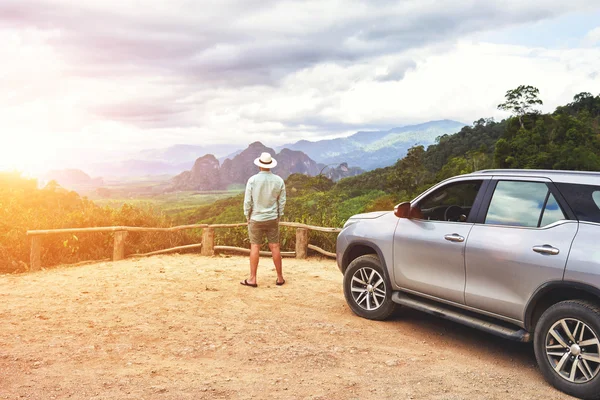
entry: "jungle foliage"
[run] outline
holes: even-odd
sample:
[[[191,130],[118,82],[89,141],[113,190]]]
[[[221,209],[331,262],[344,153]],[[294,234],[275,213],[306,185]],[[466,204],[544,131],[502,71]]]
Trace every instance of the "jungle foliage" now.
[[[26,234],[27,230],[69,228],[119,225],[165,227],[170,226],[173,222],[159,210],[146,206],[133,206],[126,204],[119,208],[101,207],[72,191],[65,190],[52,181],[44,188],[38,188],[36,180],[24,178],[17,172],[0,173],[0,273],[28,271],[30,242]],[[80,261],[108,259],[112,256],[113,242],[113,235],[108,233],[83,233],[44,236],[42,240],[42,262],[44,267],[60,264],[76,263]],[[194,231],[171,233],[130,233],[127,238],[127,253],[143,253],[184,244],[198,243],[201,232]]]
[[[534,108],[542,103],[537,88],[523,85],[506,93],[506,102],[498,106],[513,113],[512,117],[500,122],[489,119],[479,119],[470,126],[465,126],[456,134],[439,136],[435,143],[426,149],[422,146],[412,147],[404,158],[400,159],[392,166],[373,170],[354,177],[343,179],[335,184],[323,176],[309,177],[302,175],[291,175],[286,182],[288,197],[284,220],[301,222],[313,225],[340,227],[349,216],[357,213],[384,210],[392,210],[395,204],[408,200],[440,181],[456,175],[493,168],[560,169],[600,171],[600,97],[585,93],[577,94],[571,103],[557,108],[552,114],[542,114]],[[243,221],[242,205],[243,195],[236,198],[218,201],[197,211],[194,222],[226,222]],[[334,251],[334,235],[321,235],[311,231],[311,242]],[[217,234],[218,240],[235,241],[238,246],[247,246],[244,230],[237,237],[221,237]],[[295,241],[291,234],[285,238],[289,247]]]
[[[525,168],[587,170],[600,171],[600,97],[585,92],[577,94],[571,102],[548,114],[543,114],[533,108],[541,103],[538,90],[530,86],[521,86],[507,93],[507,101],[498,107],[512,112],[513,116],[500,122],[489,119],[481,119],[453,134],[438,137],[435,143],[426,149],[422,146],[412,147],[405,157],[388,167],[376,169],[335,183],[321,175],[313,177],[297,174],[290,175],[286,181],[288,199],[283,220],[339,228],[351,215],[364,212],[392,209],[395,204],[410,199],[439,181],[453,176],[488,168]],[[167,226],[196,223],[232,223],[245,222],[242,209],[243,193],[173,216],[151,207],[124,205],[117,209],[99,206],[73,192],[69,192],[52,183],[39,190],[37,182],[13,173],[0,173],[0,272],[27,271],[29,259],[29,241],[25,234],[28,229],[122,225],[139,226]],[[112,250],[112,235],[100,233],[50,237],[44,238],[42,258],[44,266],[110,257]],[[126,253],[141,253],[200,241],[200,231],[186,231],[178,233],[150,233],[130,234],[127,239]],[[216,230],[216,243],[248,248],[246,228]],[[309,242],[331,251],[335,250],[335,234],[311,232]],[[282,250],[294,250],[295,229],[282,228]]]

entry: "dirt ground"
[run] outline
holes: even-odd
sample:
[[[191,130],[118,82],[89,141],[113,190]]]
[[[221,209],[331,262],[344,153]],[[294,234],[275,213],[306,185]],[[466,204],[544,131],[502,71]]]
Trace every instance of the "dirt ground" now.
[[[247,257],[175,255],[57,268],[26,275],[0,275],[0,399],[372,399],[569,399],[545,383],[536,367],[532,346],[503,340],[475,330],[405,309],[389,322],[373,322],[355,316],[346,305],[341,287],[342,277],[333,260],[284,260],[285,286],[276,286],[271,259],[261,258],[258,289],[240,286],[248,271]]]

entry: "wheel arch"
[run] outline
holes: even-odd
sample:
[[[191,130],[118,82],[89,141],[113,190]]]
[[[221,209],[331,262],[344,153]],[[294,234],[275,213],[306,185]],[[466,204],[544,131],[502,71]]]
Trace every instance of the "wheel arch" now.
[[[534,331],[538,320],[545,310],[551,306],[561,301],[578,299],[587,300],[600,304],[600,290],[590,285],[581,282],[559,281],[548,282],[538,288],[527,304],[525,311],[524,320],[525,329],[531,332]]]
[[[369,254],[377,255],[389,280],[389,273],[383,253],[379,247],[375,244],[371,242],[365,241],[355,241],[350,244],[346,249],[342,258],[342,273],[346,273],[345,272],[348,266],[353,260],[361,256]]]

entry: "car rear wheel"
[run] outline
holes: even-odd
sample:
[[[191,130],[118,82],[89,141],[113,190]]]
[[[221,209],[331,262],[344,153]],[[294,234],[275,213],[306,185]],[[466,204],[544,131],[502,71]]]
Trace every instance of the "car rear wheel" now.
[[[344,292],[346,300],[348,304],[354,313],[364,318],[375,320],[383,320],[388,318],[397,308],[397,304],[391,300],[392,290],[384,270],[378,257],[374,255],[363,255],[352,261],[346,270],[344,276]]]
[[[542,315],[536,326],[534,340],[534,346],[536,358],[541,371],[547,381],[561,391],[576,397],[586,399],[600,399],[600,307],[596,304],[582,300],[571,300],[558,303],[547,309]]]

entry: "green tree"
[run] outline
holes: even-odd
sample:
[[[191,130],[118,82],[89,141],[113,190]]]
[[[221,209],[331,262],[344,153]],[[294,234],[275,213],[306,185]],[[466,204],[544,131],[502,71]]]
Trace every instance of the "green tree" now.
[[[600,95],[597,99],[590,92],[582,92],[575,95],[573,99],[573,102],[568,104],[567,107],[569,107],[576,113],[580,113],[583,111],[587,111],[591,115],[596,116],[600,115]]]
[[[406,156],[402,159],[398,160],[388,178],[388,187],[393,192],[400,192],[404,191],[411,195],[426,182],[429,174],[423,162],[425,151],[424,147],[421,145],[419,146],[415,146],[409,149]]]
[[[583,92],[579,93],[574,96],[574,103],[579,103],[587,100],[593,98],[593,96],[591,93],[587,92]]]
[[[539,99],[539,90],[535,87],[527,85],[519,85],[516,89],[508,90],[505,95],[506,101],[503,103],[498,105],[498,109],[508,111],[517,116],[522,129],[524,129],[523,116],[533,113],[539,113],[539,111],[534,108],[537,105],[542,105],[543,103],[541,99]]]
[[[458,175],[466,174],[481,170],[486,169],[492,166],[491,160],[488,154],[483,151],[469,151],[466,155],[452,158],[443,167],[437,176],[437,180],[443,180]]]

